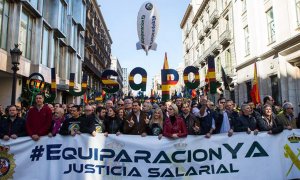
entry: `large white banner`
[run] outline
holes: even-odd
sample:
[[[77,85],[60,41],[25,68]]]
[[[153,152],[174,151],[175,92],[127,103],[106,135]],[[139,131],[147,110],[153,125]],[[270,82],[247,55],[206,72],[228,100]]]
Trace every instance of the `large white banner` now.
[[[160,140],[153,136],[145,137],[125,135],[116,136],[112,134],[105,138],[101,133],[94,137],[84,134],[73,137],[66,137],[58,136],[51,138],[43,137],[37,142],[32,141],[30,138],[26,137],[8,141],[0,141],[0,179],[41,180],[51,180],[114,179],[181,179],[230,180],[234,179],[277,180],[300,178],[300,130],[287,131],[287,130],[278,135],[270,135],[266,133],[260,133],[256,136],[252,134],[238,133],[229,138],[226,134],[222,135],[215,135],[208,139],[201,136],[189,136],[185,138],[174,140],[163,138]]]

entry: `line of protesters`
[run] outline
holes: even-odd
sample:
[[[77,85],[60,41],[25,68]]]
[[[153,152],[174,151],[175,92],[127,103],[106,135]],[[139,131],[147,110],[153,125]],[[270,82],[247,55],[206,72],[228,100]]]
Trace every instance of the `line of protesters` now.
[[[261,131],[265,131],[269,134],[277,134],[281,132],[285,129],[291,130],[299,127],[299,115],[298,120],[294,117],[293,110],[293,106],[290,102],[285,102],[282,107],[282,111],[278,113],[274,106],[274,99],[270,96],[266,96],[263,100],[263,107],[255,107],[253,103],[244,103],[239,110],[235,107],[235,103],[231,100],[223,98],[218,99],[218,105],[216,106],[203,95],[198,104],[194,101],[177,98],[175,102],[169,101],[158,104],[152,104],[148,99],[141,105],[140,101],[128,98],[124,100],[120,100],[114,105],[113,101],[107,100],[104,104],[92,105],[88,105],[83,108],[78,105],[70,104],[64,109],[61,104],[57,103],[53,106],[52,104],[44,104],[44,98],[42,94],[37,94],[35,100],[35,106],[31,107],[26,114],[20,114],[15,105],[10,106],[6,115],[1,114],[0,129],[0,138],[4,140],[15,139],[18,137],[29,136],[36,141],[42,136],[48,135],[50,137],[57,136],[55,134],[76,136],[82,133],[87,133],[95,136],[99,133],[103,133],[105,137],[111,134],[121,135],[119,134],[140,135],[143,137],[150,135],[157,136],[160,140],[163,136],[175,139],[189,135],[203,135],[208,138],[214,134],[227,133],[230,138],[235,132],[247,132],[256,135]]]

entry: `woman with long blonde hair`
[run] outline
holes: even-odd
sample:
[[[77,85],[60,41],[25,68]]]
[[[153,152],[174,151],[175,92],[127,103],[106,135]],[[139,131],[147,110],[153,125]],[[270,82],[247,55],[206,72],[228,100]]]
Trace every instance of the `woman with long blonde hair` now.
[[[152,117],[149,123],[149,124],[151,131],[151,135],[159,136],[158,137],[158,139],[161,139],[163,135],[162,136],[163,132],[163,114],[161,109],[160,108],[156,108],[153,113]]]

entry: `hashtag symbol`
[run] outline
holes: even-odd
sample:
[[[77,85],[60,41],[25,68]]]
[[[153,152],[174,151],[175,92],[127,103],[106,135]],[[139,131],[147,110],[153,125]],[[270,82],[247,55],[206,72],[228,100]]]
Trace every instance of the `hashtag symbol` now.
[[[45,149],[44,150],[43,145],[39,146],[35,146],[35,147],[32,151],[31,156],[30,154],[31,161],[36,161],[34,160],[39,161],[39,157],[40,159],[43,155],[43,153]]]

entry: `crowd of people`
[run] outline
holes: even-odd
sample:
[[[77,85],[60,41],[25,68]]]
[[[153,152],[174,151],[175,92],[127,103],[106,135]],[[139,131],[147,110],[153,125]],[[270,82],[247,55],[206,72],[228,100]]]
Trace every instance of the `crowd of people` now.
[[[82,133],[87,133],[94,137],[99,133],[103,133],[105,137],[114,134],[118,136],[122,134],[146,136],[157,136],[160,140],[163,136],[168,138],[175,139],[192,135],[203,135],[208,138],[215,134],[226,133],[230,137],[236,132],[244,132],[256,135],[260,132],[264,131],[271,135],[279,133],[286,129],[288,130],[300,128],[300,117],[296,118],[293,105],[289,102],[285,102],[281,108],[275,108],[274,103],[274,99],[270,96],[266,96],[263,100],[262,105],[255,106],[252,102],[242,104],[239,109],[232,100],[223,97],[219,98],[216,105],[205,96],[199,97],[199,102],[193,100],[178,97],[172,101],[153,103],[148,98],[142,103],[138,100],[131,98],[120,99],[116,103],[111,100],[107,100],[103,103],[82,106],[71,103],[66,105],[58,103],[52,104],[44,104],[44,97],[42,93],[35,96],[35,105],[28,110],[12,105],[3,110],[2,105],[0,108],[0,138],[4,140],[14,139],[24,136],[30,136],[34,141],[38,141],[41,136],[46,136],[53,137],[59,134],[65,136],[69,135],[76,136]]]

